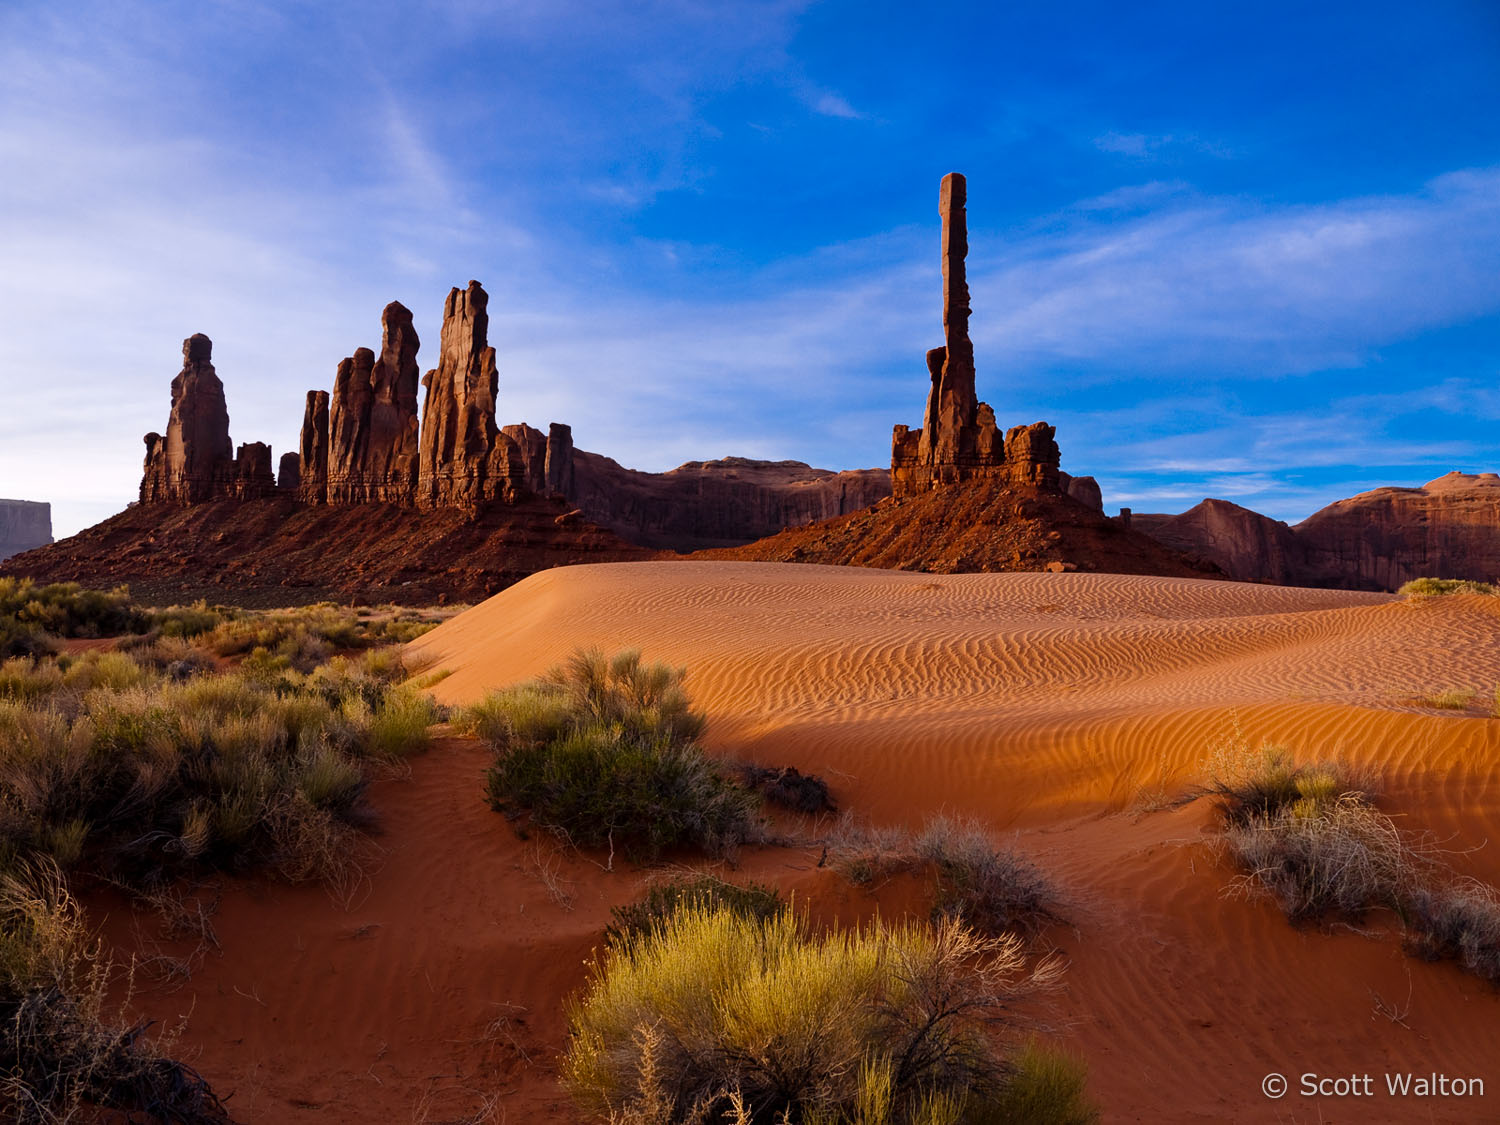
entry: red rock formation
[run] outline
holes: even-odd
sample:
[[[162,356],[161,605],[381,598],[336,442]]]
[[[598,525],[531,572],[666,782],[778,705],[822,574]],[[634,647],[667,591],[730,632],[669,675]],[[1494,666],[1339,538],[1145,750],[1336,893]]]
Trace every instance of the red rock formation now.
[[[412,313],[398,302],[390,302],[382,312],[382,349],[371,375],[372,392],[365,472],[369,498],[401,503],[413,503],[416,492],[420,436],[418,420],[418,391],[420,372],[416,357],[421,343],[412,323]]]
[[[922,428],[914,431],[899,425],[893,431],[891,477],[894,496],[917,496],[932,488],[976,478],[999,477],[1055,489],[1057,485],[1057,453],[1052,428],[1043,423],[1017,428],[1024,443],[1013,455],[1008,455],[990,406],[976,399],[973,346],[967,329],[971,311],[965,268],[967,250],[966,181],[960,173],[945,175],[940,188],[941,244],[945,345],[927,352],[930,386]]]
[[[304,415],[299,441],[300,497],[310,503],[321,503],[326,500],[329,451],[330,411],[329,394],[325,391],[307,391]]]
[[[367,499],[365,474],[370,434],[370,412],[373,401],[372,373],[375,360],[374,354],[369,348],[358,348],[353,355],[339,362],[330,401],[327,468],[327,501],[335,504],[356,503]]]
[[[575,491],[574,451],[571,426],[560,423],[551,423],[546,442],[544,473],[544,486],[547,494],[572,497]]]
[[[487,344],[487,295],[478,281],[471,281],[467,290],[452,289],[445,304],[438,366],[422,379],[426,390],[421,433],[417,502],[426,507],[472,507],[489,500],[514,500],[524,492],[526,471],[520,449],[498,427],[495,420],[498,377],[494,349]]]
[[[277,487],[279,491],[296,492],[300,487],[300,454],[296,452],[287,452],[282,455],[278,463],[277,482]]]
[[[234,476],[231,494],[234,499],[241,500],[259,499],[273,495],[276,488],[276,482],[272,467],[272,450],[268,444],[260,442],[240,444],[234,462]]]
[[[1073,476],[1059,471],[1058,478],[1060,488],[1074,499],[1098,511],[1103,511],[1102,493],[1097,482],[1093,476]]]
[[[326,495],[329,503],[342,504],[372,501],[412,503],[415,497],[420,436],[417,418],[418,367],[416,360],[419,342],[409,309],[393,301],[382,312],[382,350],[378,361],[371,349],[361,348],[339,364],[330,405],[327,483]]]
[[[172,382],[170,418],[165,436],[153,432],[145,436],[146,454],[140,497],[142,502],[196,503],[234,493],[235,463],[223,386],[211,362],[212,341],[205,335],[196,334],[183,343],[184,367]]]
[[[1306,573],[1306,550],[1288,525],[1225,500],[1207,499],[1186,512],[1173,516],[1145,513],[1131,513],[1130,526],[1185,554],[1215,563],[1231,577],[1244,581],[1260,581],[1281,584],[1298,584]]]
[[[1057,491],[992,477],[971,479],[904,498],[893,497],[860,512],[788,530],[750,545],[707,553],[715,558],[866,566],[936,573],[960,573],[986,571],[1098,570],[1103,572],[1222,578],[1216,567],[1193,561]]]
[[[736,458],[687,463],[665,473],[653,474],[624,468],[612,459],[582,450],[573,450],[570,461],[576,478],[571,497],[588,519],[629,540],[647,546],[686,550],[742,544],[792,527],[864,509],[890,495],[889,474],[877,469],[833,473],[795,461],[770,462]]]
[[[1500,578],[1500,477],[1494,473],[1470,474],[1451,472],[1418,488],[1380,488],[1327,506],[1291,528],[1306,551],[1305,585],[1346,585],[1374,589],[1394,589],[1411,579],[1427,576],[1495,581]]]
[[[1013,427],[1007,432],[1004,445],[1006,478],[1013,483],[1028,484],[1050,491],[1059,491],[1059,472],[1060,454],[1055,440],[1055,428],[1043,421],[1024,426]]]
[[[1134,525],[1165,544],[1212,561],[1236,578],[1285,584],[1393,591],[1409,580],[1425,576],[1500,581],[1500,477],[1493,473],[1473,475],[1453,472],[1417,488],[1380,488],[1329,505],[1292,527],[1226,501],[1210,499],[1177,516],[1135,513]]]

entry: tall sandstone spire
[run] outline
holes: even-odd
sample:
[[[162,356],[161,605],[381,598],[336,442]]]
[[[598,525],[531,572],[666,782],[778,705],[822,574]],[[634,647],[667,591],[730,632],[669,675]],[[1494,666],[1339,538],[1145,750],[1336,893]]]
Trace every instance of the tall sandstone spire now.
[[[1057,458],[1052,428],[1043,422],[1010,431],[1017,442],[1015,464],[1007,460],[1007,449],[990,406],[977,400],[973,348],[968,329],[971,310],[966,274],[967,238],[966,180],[960,173],[944,175],[940,188],[941,246],[944,346],[930,350],[926,357],[930,384],[922,428],[914,431],[902,425],[894,428],[892,452],[892,487],[896,497],[915,495],[935,487],[977,477],[999,477],[1043,487],[1057,488]]]
[[[141,502],[196,503],[233,493],[236,474],[235,451],[229,436],[229,421],[223,386],[211,362],[212,342],[207,336],[197,333],[183,342],[183,368],[172,381],[170,416],[165,436],[154,432],[145,435],[146,455],[140,495]]]
[[[488,297],[478,281],[471,281],[466,290],[452,289],[445,303],[438,366],[421,380],[426,390],[418,461],[417,504],[426,507],[470,507],[490,499],[514,499],[525,487],[525,468],[520,449],[496,424],[497,369],[494,349],[488,345]]]
[[[328,392],[320,390],[309,390],[306,395],[304,415],[299,442],[299,496],[308,503],[321,503],[327,500],[327,488],[330,418],[330,400]]]

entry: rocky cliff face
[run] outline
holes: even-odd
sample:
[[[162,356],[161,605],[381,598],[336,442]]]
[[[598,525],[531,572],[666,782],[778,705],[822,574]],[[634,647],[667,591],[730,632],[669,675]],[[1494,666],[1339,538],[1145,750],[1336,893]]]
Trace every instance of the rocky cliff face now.
[[[1207,499],[1186,512],[1176,515],[1136,513],[1131,518],[1132,527],[1185,554],[1215,563],[1231,577],[1245,581],[1262,581],[1280,584],[1297,584],[1306,571],[1306,548],[1286,524],[1225,500]]]
[[[1382,488],[1331,504],[1292,528],[1307,552],[1303,580],[1310,585],[1352,585],[1372,589],[1393,589],[1416,577],[1433,576],[1495,581],[1500,578],[1500,478],[1495,472],[1473,475],[1451,472],[1418,488]]]
[[[1132,525],[1171,547],[1215,562],[1234,578],[1284,584],[1392,591],[1413,578],[1426,576],[1468,578],[1489,582],[1500,578],[1500,477],[1493,473],[1470,475],[1453,472],[1417,488],[1380,488],[1330,505],[1292,527],[1226,501],[1210,499],[1177,516],[1135,514]]]
[[[1014,428],[1002,439],[992,407],[977,400],[973,348],[968,329],[971,312],[965,261],[968,248],[966,222],[966,179],[960,173],[949,173],[941,181],[940,198],[944,346],[930,350],[926,356],[930,385],[922,428],[914,430],[898,425],[893,430],[891,476],[894,496],[902,498],[920,495],[928,490],[967,480],[993,477],[1053,490],[1058,489],[1058,456],[1054,428],[1043,423]]]
[[[53,543],[49,503],[20,500],[0,499],[0,559]]]
[[[569,496],[587,519],[629,540],[647,546],[686,550],[742,544],[793,527],[867,508],[890,494],[889,475],[883,470],[832,472],[794,461],[768,462],[737,458],[687,463],[665,473],[653,474],[627,469],[607,457],[579,450],[571,455],[576,484]]]
[[[172,381],[170,415],[165,436],[154,432],[145,435],[146,455],[140,494],[141,502],[197,503],[217,498],[233,497],[236,490],[235,452],[229,437],[229,420],[223,386],[211,363],[212,341],[199,333],[183,341],[184,368]]]
[[[307,391],[302,427],[299,440],[299,496],[308,503],[323,503],[327,498],[330,428],[330,401],[328,391]]]

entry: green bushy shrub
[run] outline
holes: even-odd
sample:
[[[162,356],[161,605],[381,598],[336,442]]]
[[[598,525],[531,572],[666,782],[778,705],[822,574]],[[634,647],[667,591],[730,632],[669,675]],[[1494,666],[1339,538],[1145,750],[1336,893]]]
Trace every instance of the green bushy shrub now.
[[[495,694],[460,715],[459,724],[486,739],[495,750],[495,762],[487,772],[486,791],[492,807],[512,815],[528,814],[540,825],[563,832],[579,846],[616,845],[649,856],[674,845],[691,844],[715,854],[728,851],[759,834],[755,796],[734,784],[696,742],[704,719],[692,711],[681,685],[681,673],[661,666],[642,666],[638,653],[625,653],[609,661],[597,652],[580,653],[540,681]]]

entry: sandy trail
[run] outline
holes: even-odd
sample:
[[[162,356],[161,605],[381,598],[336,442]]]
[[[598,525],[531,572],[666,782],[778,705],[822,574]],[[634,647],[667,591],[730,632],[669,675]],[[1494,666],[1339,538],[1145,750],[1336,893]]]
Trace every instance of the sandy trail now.
[[[977,815],[1033,856],[1062,888],[1070,924],[1051,935],[1070,962],[1067,989],[1050,1016],[1091,1065],[1091,1085],[1111,1121],[1474,1121],[1500,1118],[1500,996],[1452,967],[1407,960],[1392,939],[1292,929],[1269,904],[1225,895],[1234,874],[1214,858],[1206,801],[1154,812],[1153,794],[1181,795],[1200,782],[1208,745],[1239,727],[1254,742],[1270,737],[1312,757],[1341,754],[1380,770],[1388,805],[1409,827],[1433,831],[1462,870],[1499,882],[1500,724],[1482,709],[1500,682],[1500,619],[1493,600],[1456,597],[1409,604],[1385,596],[1170,579],[1077,574],[924,575],[898,572],[754,563],[688,562],[588,566],[541,572],[415,642],[412,654],[449,674],[433,692],[453,704],[539,673],[580,647],[639,648],[647,658],[685,667],[716,751],[826,775],[844,807],[880,822],[917,824],[937,810]],[[506,1121],[569,1119],[550,1068],[562,1041],[561,998],[575,988],[612,904],[631,898],[641,877],[518,839],[480,800],[481,751],[455,739],[413,764],[411,779],[377,785],[385,855],[360,898],[347,910],[313,888],[231,888],[218,919],[223,946],[179,993],[141,999],[155,1015],[194,1008],[187,1041],[245,1120],[415,1120],[422,1090],[439,1090],[428,1120],[452,1120],[497,1089]],[[1491,1095],[1482,1103],[1261,1097],[1266,1072],[1338,1074],[1389,1070],[1483,1077]],[[801,851],[749,854],[745,868],[842,917],[861,908]],[[1440,712],[1417,697],[1457,686],[1480,693],[1468,712]],[[131,942],[122,913],[110,925],[122,946]],[[497,1014],[516,1018],[487,1033]]]

